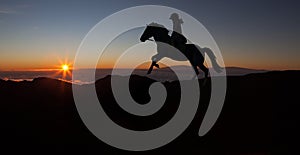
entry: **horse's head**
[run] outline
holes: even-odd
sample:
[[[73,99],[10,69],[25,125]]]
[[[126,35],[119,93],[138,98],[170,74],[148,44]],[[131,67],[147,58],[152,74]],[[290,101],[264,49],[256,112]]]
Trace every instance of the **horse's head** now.
[[[143,42],[144,42],[150,38],[153,37],[153,27],[148,25],[147,26],[144,31],[140,38],[140,41]]]
[[[145,41],[152,37],[155,39],[153,40],[157,40],[157,38],[165,33],[168,34],[168,31],[164,26],[153,22],[148,25],[147,26],[140,38],[141,43],[142,42],[146,42]]]

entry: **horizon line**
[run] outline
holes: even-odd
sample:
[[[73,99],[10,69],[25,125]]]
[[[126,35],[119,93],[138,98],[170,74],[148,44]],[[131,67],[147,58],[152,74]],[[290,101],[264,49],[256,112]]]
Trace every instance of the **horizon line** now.
[[[46,68],[42,68],[44,69],[0,69],[0,72],[27,72],[25,71],[32,72],[45,72],[50,71],[48,72],[55,71],[62,71],[62,69]],[[300,70],[300,69],[272,69],[258,68],[254,68],[238,66],[227,66],[224,68],[238,68],[245,69],[258,70],[275,71],[293,70]],[[103,67],[101,68],[95,68],[96,70],[99,69],[109,70],[116,69],[133,69],[129,67],[119,68],[115,68]],[[75,69],[76,70],[82,70],[95,69],[93,68],[77,68],[79,69]],[[188,65],[173,65],[176,67],[188,67]],[[170,67],[168,66],[163,66],[159,68],[153,68],[156,69],[162,69]],[[142,70],[146,70],[149,68],[135,68],[138,69]],[[70,71],[73,71],[74,69],[72,69],[71,67]]]

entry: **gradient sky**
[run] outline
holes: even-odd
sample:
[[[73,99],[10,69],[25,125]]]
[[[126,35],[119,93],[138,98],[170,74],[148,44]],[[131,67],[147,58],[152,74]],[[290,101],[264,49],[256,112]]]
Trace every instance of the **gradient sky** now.
[[[54,68],[59,64],[59,60],[69,59],[69,62],[73,60],[77,49],[81,41],[89,30],[100,21],[107,16],[120,10],[138,5],[144,5],[148,4],[169,6],[184,11],[199,20],[208,30],[214,38],[223,54],[224,62],[226,66],[234,66],[265,69],[300,69],[300,53],[299,49],[300,33],[300,2],[296,0],[292,1],[283,0],[281,1],[272,0],[268,1],[254,0],[243,1],[239,0],[214,1],[210,0],[205,1],[181,0],[166,1],[158,0],[147,1],[141,0],[122,0],[118,1],[112,0],[106,1],[57,1],[29,0],[25,1],[9,0],[0,0],[0,70],[48,69]]]

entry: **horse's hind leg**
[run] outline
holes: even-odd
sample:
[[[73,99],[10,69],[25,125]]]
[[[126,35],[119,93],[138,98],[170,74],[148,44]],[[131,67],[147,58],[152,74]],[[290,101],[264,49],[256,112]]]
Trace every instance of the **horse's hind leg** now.
[[[209,77],[208,76],[208,70],[203,64],[199,64],[201,65],[198,65],[201,70],[205,73],[205,78]]]
[[[193,65],[193,68],[196,74],[195,75],[193,78],[194,79],[196,79],[199,74],[199,73],[198,69],[196,65]]]

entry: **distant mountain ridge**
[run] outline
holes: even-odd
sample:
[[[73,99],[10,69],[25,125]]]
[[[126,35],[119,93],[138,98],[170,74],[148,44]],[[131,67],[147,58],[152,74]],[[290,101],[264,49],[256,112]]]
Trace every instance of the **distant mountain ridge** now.
[[[26,80],[28,81],[41,77],[45,77],[59,79],[63,79],[62,75],[57,73],[57,71],[0,71],[0,79],[18,81]],[[177,77],[169,67],[165,67],[161,66],[163,67],[159,69],[154,69],[152,73],[148,75],[147,74],[147,69],[135,69],[132,74],[149,77],[149,78],[154,79],[158,81],[172,81],[177,80]],[[88,72],[95,71],[92,69],[82,69],[78,71],[81,76],[81,80],[80,81],[82,84],[93,83],[95,78],[97,80],[103,78],[108,75],[111,75],[112,69],[96,69],[96,75],[94,79],[94,77],[90,77],[86,76]],[[239,76],[254,73],[259,73],[266,72],[269,70],[261,70],[251,69],[236,67],[226,67],[226,72],[228,76]],[[173,66],[179,73],[183,75],[184,79],[187,80],[191,79],[192,77],[187,70],[191,67],[189,66]],[[125,74],[130,75],[126,73],[130,70],[128,69],[115,69],[115,73],[121,75]],[[63,78],[67,81],[71,81],[72,77],[70,75]],[[199,79],[203,77],[203,73],[204,72],[200,71]]]
[[[225,67],[226,71],[226,74],[229,76],[237,75],[238,76],[254,73],[260,73],[269,71],[271,70],[259,69],[253,69],[240,67],[236,67],[232,66],[234,67]],[[190,68],[190,66],[180,65],[178,66],[172,66],[175,68],[179,70],[187,70],[185,69]],[[163,70],[169,70],[172,68],[166,67],[164,67],[159,69]],[[201,70],[200,71],[201,73]]]
[[[177,76],[173,72],[173,70],[169,67],[161,67],[163,68],[155,69],[151,74],[147,75],[146,75],[147,69],[140,70],[136,70],[132,73],[134,74],[142,76],[146,76],[153,79],[154,79],[158,81],[171,81],[178,80]],[[225,67],[226,71],[226,76],[241,76],[254,73],[261,73],[268,72],[268,70],[256,69],[252,69],[237,67]],[[189,66],[179,65],[181,66],[172,66],[178,73],[182,75],[184,81],[185,80],[189,80],[194,76],[187,71],[191,69],[191,67]],[[199,78],[203,78],[204,76],[203,72],[200,69],[200,72],[198,76]]]

